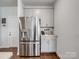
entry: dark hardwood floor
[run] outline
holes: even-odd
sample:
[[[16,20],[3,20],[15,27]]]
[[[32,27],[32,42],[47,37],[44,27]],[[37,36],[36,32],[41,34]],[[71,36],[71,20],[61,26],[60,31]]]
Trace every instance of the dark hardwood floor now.
[[[17,56],[17,48],[3,48],[1,49],[0,47],[0,52],[13,52],[13,57],[12,55],[11,59],[60,59],[57,55],[56,53],[47,53],[49,54],[45,53],[42,53],[40,57],[21,57]]]

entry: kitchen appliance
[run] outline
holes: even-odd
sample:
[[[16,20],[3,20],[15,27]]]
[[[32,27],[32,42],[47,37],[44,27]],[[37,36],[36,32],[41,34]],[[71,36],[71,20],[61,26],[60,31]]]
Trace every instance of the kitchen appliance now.
[[[20,41],[19,39],[20,44],[19,42],[19,48],[20,56],[40,56],[40,49],[41,51],[40,42],[40,20],[37,16],[35,17],[20,17],[19,24],[20,24],[19,29],[19,35]]]

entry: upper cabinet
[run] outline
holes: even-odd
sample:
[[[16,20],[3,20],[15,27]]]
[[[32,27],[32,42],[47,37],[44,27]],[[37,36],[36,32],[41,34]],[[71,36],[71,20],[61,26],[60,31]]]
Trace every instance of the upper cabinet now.
[[[39,15],[41,18],[41,26],[44,27],[52,27],[53,25],[53,9],[41,9],[40,11],[40,15]]]

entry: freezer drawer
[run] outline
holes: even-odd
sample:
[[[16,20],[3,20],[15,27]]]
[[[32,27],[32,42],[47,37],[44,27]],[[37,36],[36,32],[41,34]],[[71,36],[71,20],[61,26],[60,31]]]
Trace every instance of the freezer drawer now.
[[[21,43],[20,46],[20,56],[40,56],[40,44],[38,43],[25,43],[27,44],[23,43],[25,44]]]

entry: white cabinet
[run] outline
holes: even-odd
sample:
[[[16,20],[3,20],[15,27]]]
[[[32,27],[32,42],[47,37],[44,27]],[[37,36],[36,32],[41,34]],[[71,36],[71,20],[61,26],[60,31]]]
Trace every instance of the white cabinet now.
[[[42,36],[41,43],[41,52],[48,52],[48,40],[47,40],[43,37]]]
[[[56,46],[57,48],[56,44],[57,46],[56,37],[55,35],[42,35],[41,38],[41,51],[42,53],[46,53],[47,51],[47,53],[56,52]]]
[[[39,11],[41,12],[39,16],[40,16],[41,20],[41,26],[45,27],[45,26],[49,27],[53,26],[53,9],[43,9]]]
[[[56,47],[57,42],[56,44],[56,39],[51,38],[53,39],[48,39],[49,45],[48,43],[49,48],[48,46],[48,52],[56,52],[56,49],[57,45]]]

